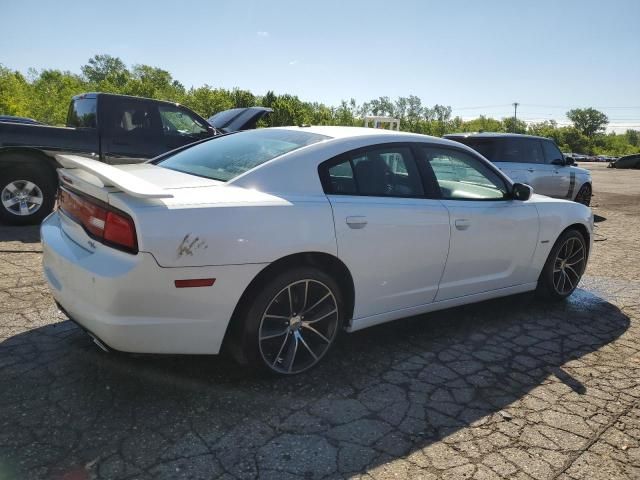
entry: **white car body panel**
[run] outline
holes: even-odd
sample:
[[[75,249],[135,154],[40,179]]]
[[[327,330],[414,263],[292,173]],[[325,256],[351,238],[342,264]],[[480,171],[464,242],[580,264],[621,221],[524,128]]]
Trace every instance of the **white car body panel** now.
[[[442,202],[450,212],[451,220],[451,240],[446,269],[440,283],[437,300],[445,300],[513,286],[536,281],[539,272],[532,270],[531,263],[537,244],[539,226],[537,208],[528,202],[510,201],[466,201],[444,200]]]
[[[329,195],[334,213],[336,234],[338,245],[338,256],[352,273],[355,287],[354,319],[433,302],[445,265],[449,248],[449,214],[439,200],[403,198],[390,198]]]
[[[225,183],[182,173],[149,164],[110,167],[118,172],[100,170],[99,183],[95,182],[96,165],[73,161],[59,175],[73,182],[73,187],[131,215],[137,228],[139,252],[134,256],[95,242],[80,225],[56,211],[41,226],[45,275],[54,297],[72,317],[113,349],[149,353],[218,353],[230,320],[242,294],[261,271],[279,259],[303,252],[318,252],[341,260],[353,276],[355,293],[353,317],[345,326],[351,331],[398,318],[534,289],[540,272],[557,236],[570,225],[581,224],[591,235],[593,227],[591,211],[583,205],[536,195],[526,202],[510,200],[492,202],[325,195],[318,173],[318,165],[334,156],[363,146],[392,142],[424,142],[472,149],[450,141],[406,133],[341,127],[311,127],[304,130],[333,137],[273,159]],[[213,287],[175,289],[175,279],[216,278]],[[467,228],[457,229],[457,220],[468,220]],[[136,178],[146,181],[136,186]]]
[[[245,287],[265,265],[251,264],[216,267],[182,268],[169,269],[160,267],[151,254],[141,252],[134,256],[97,243],[95,249],[86,249],[70,239],[60,227],[61,222],[69,222],[62,213],[56,212],[48,217],[41,226],[44,272],[54,298],[61,304],[69,315],[110,347],[121,351],[145,353],[177,353],[218,354],[230,317]],[[176,289],[173,284],[175,279],[194,278],[215,278],[215,288]]]

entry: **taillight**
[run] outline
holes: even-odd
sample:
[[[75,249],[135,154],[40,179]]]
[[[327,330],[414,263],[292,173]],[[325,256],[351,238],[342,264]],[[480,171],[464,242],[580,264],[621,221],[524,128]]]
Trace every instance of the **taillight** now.
[[[58,201],[60,209],[68,216],[80,224],[91,237],[107,245],[132,253],[138,253],[136,232],[133,220],[126,214],[98,201],[70,191],[65,188],[60,188]]]

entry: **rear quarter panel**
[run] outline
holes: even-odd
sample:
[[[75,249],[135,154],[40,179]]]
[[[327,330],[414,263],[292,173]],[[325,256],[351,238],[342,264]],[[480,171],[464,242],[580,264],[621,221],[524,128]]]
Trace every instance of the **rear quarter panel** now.
[[[321,252],[336,255],[337,250],[332,211],[325,195],[294,196],[281,196],[269,195],[267,200],[182,206],[159,206],[132,210],[138,233],[140,250],[151,253],[161,267],[179,267],[260,263],[269,263],[288,255],[303,252]]]

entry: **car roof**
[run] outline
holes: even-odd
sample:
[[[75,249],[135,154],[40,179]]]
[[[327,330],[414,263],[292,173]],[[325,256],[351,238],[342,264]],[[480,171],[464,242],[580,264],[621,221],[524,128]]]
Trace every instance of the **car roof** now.
[[[379,138],[385,142],[402,141],[428,141],[431,143],[437,143],[445,145],[451,145],[460,146],[457,143],[446,139],[416,133],[361,127],[339,126],[290,126],[286,127],[272,127],[274,128],[301,131],[327,136],[331,139],[343,139],[363,137],[367,137],[372,140]]]
[[[489,139],[496,138],[530,138],[546,140],[551,140],[547,137],[512,133],[500,132],[463,132],[459,133],[447,134],[443,136],[446,138],[485,138]]]
[[[86,99],[96,99],[99,97],[111,97],[128,99],[138,101],[150,101],[164,104],[168,105],[179,106],[184,108],[190,109],[184,105],[177,102],[170,101],[138,96],[120,94],[103,92],[88,92],[73,96],[71,100]]]

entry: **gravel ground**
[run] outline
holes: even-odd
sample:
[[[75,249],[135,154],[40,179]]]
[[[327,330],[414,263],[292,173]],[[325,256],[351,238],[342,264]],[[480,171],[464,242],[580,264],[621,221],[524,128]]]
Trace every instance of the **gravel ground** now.
[[[143,356],[103,353],[54,307],[42,276],[38,229],[0,227],[0,479],[249,478],[290,478],[597,479],[640,478],[640,171],[607,170],[601,165],[587,165],[594,173],[594,212],[601,217],[591,262],[580,288],[566,304],[540,304],[529,294],[402,320],[342,337],[323,365],[300,377],[279,379],[261,377],[221,357]]]

